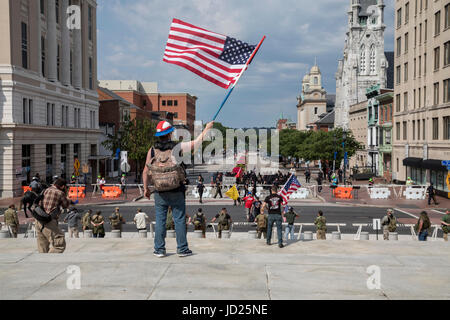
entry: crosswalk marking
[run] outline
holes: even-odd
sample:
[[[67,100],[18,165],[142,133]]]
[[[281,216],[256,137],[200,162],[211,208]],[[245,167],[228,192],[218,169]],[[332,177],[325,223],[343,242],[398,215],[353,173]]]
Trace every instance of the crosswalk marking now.
[[[405,214],[417,219],[419,219],[419,217],[403,210],[396,208],[394,210],[398,211]]]

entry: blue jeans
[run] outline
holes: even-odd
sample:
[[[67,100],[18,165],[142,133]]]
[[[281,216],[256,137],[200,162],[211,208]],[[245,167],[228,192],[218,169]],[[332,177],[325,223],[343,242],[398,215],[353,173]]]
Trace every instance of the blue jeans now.
[[[428,231],[426,230],[427,231],[423,231],[418,234],[418,240],[421,241],[427,241]]]
[[[175,226],[177,246],[177,253],[183,253],[189,250],[188,245],[187,238],[186,217],[185,196],[184,192],[166,192],[162,193],[154,192],[156,220],[155,227],[155,237],[154,244],[155,252],[160,253],[166,253],[165,245],[167,213],[169,205],[171,207]]]
[[[294,240],[294,235],[295,237],[294,232],[295,227],[294,225],[290,225],[288,224],[285,229],[285,239],[287,240],[289,239],[289,235],[290,235],[290,239],[293,240]]]
[[[269,214],[268,217],[267,239],[267,243],[271,243],[272,231],[273,225],[275,222],[277,226],[278,244],[282,244],[283,243],[282,236],[282,219],[281,214]]]

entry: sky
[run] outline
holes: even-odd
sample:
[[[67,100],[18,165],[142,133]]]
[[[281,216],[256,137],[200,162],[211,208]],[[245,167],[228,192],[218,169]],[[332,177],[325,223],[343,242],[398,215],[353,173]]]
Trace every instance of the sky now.
[[[256,45],[263,36],[267,37],[261,49],[235,89],[217,120],[226,126],[235,128],[258,127],[274,127],[281,114],[297,122],[297,98],[300,94],[301,80],[314,64],[316,59],[322,73],[323,85],[327,93],[334,94],[336,89],[334,76],[337,70],[338,60],[342,57],[347,25],[347,12],[350,0],[160,0],[97,0],[98,6],[97,20],[98,44],[98,79],[103,80],[138,80],[144,82],[158,82],[159,92],[186,92],[198,97],[196,119],[207,122],[211,120],[226,94],[225,90],[199,77],[185,69],[162,61],[172,19],[177,18],[200,27]],[[394,14],[393,1],[387,0],[385,12],[385,51],[394,51]]]

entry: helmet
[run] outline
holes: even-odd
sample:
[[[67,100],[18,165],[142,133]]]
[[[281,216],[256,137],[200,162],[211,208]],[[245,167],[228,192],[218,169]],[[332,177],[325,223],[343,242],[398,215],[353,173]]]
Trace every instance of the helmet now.
[[[155,136],[158,137],[164,136],[173,132],[174,130],[173,126],[168,122],[166,121],[163,121],[159,122],[156,128],[156,132]]]
[[[33,181],[37,181],[39,179],[37,177],[33,177],[32,180]]]

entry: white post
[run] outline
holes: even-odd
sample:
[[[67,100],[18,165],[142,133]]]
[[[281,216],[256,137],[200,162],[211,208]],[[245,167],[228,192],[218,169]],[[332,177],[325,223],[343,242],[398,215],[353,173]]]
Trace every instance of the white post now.
[[[47,58],[46,60],[48,68],[48,75],[47,77],[49,81],[56,82],[57,80],[57,47],[56,24],[56,9],[55,0],[47,0]]]
[[[60,58],[61,82],[65,86],[70,86],[70,35],[68,27],[66,22],[66,18],[68,5],[68,0],[61,0],[62,8],[62,13],[63,13],[60,24],[61,28],[61,42],[62,52],[60,52],[61,57]]]

